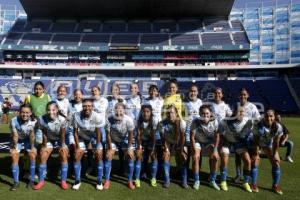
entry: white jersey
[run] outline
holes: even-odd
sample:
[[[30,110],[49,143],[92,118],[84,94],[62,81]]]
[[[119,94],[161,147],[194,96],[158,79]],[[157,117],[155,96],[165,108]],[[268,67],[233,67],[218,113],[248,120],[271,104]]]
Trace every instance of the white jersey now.
[[[108,114],[107,118],[108,117],[114,116],[115,112],[115,105],[118,103],[124,103],[122,104],[126,105],[126,100],[121,97],[117,98],[119,99],[112,98],[114,97],[109,97],[108,100]]]
[[[232,143],[238,142],[242,139],[245,139],[253,129],[254,121],[246,117],[244,117],[241,121],[235,120],[223,120],[221,121],[222,133],[226,141]]]
[[[276,123],[276,127],[274,131],[270,131],[272,130],[270,128],[265,126],[263,122],[261,122],[257,124],[254,132],[256,133],[253,133],[259,137],[259,145],[263,147],[270,146],[272,145],[273,139],[274,137],[279,136],[279,137],[283,135],[283,130],[282,126],[278,123]]]
[[[142,139],[142,141],[149,141],[151,138],[151,130],[149,126],[149,122],[144,122],[138,127],[141,131]],[[153,127],[152,131],[153,130],[155,135],[157,128],[158,124],[157,123],[153,118],[152,123],[153,121],[152,127],[153,125],[152,129]]]
[[[36,125],[36,121],[33,121],[29,120],[29,121],[22,124],[20,117],[13,117],[10,123],[10,128],[12,132],[13,133],[17,133],[18,135],[18,139],[22,140],[24,139],[28,139],[30,135],[34,130]]]
[[[108,100],[106,98],[102,97],[98,98],[100,99],[94,99],[93,103],[94,111],[101,115],[104,118],[106,118],[106,115],[108,107]]]
[[[153,99],[147,98],[143,104],[147,104],[151,105],[154,119],[157,123],[161,121],[162,119],[162,111],[164,100],[161,98],[158,97]]]
[[[191,127],[191,131],[195,131],[195,142],[198,143],[202,143],[206,144],[209,143],[213,143],[215,135],[219,132],[219,124],[217,119],[210,121],[206,124],[203,123],[200,119],[201,118],[195,118],[197,119],[193,120]]]
[[[259,120],[261,117],[261,116],[257,108],[253,103],[249,102],[248,102],[243,106],[245,109],[245,116],[251,119],[255,120]]]
[[[59,108],[59,109],[62,113],[63,114],[66,116],[68,115],[68,110],[70,103],[68,99],[66,98],[64,98],[60,100],[59,99],[55,99],[55,101],[57,104]]]
[[[47,115],[42,115],[44,116],[39,117],[39,128],[43,131],[44,129],[47,133],[48,139],[51,140],[56,140],[54,141],[60,140],[60,133],[61,129],[66,127],[66,121],[64,117],[58,117],[54,120],[50,119]]]
[[[82,103],[81,102],[79,103],[73,103],[75,104],[70,103],[68,109],[68,115],[73,115],[74,113],[82,111]]]
[[[185,118],[187,125],[186,132],[186,142],[190,142],[190,129],[192,121],[196,118],[200,117],[199,112],[199,110],[203,103],[201,102],[203,101],[197,98],[197,100],[195,101],[189,101],[184,103],[185,105]]]
[[[133,96],[126,98],[126,114],[131,117],[134,121],[137,121],[141,110],[141,106],[142,100],[141,96],[138,95],[134,97]]]
[[[105,126],[105,119],[100,117],[96,112],[92,111],[92,112],[89,118],[84,118],[81,113],[82,112],[77,112],[74,114],[73,121],[72,126],[73,124],[74,129],[78,129],[78,133],[79,139],[86,140],[90,140],[95,137],[96,137],[96,128],[101,128]]]
[[[228,105],[229,104],[227,104],[223,101],[221,101],[221,102],[217,104],[218,103],[213,102],[211,108],[212,108],[212,112],[213,112],[215,116],[218,121],[219,122],[227,117],[231,117],[232,113],[232,111]]]
[[[171,124],[168,120],[164,120],[159,123],[158,128],[160,132],[169,144],[176,144],[175,132],[175,128],[174,124]],[[185,133],[186,129],[186,124],[184,120],[180,120],[180,129],[181,133]]]
[[[134,122],[132,118],[126,115],[125,114],[123,118],[121,121],[117,120],[113,117],[110,117],[106,125],[106,131],[107,129],[110,133],[111,138],[113,143],[119,143],[123,142],[127,143],[128,141],[128,133],[129,131],[133,131],[135,128]]]

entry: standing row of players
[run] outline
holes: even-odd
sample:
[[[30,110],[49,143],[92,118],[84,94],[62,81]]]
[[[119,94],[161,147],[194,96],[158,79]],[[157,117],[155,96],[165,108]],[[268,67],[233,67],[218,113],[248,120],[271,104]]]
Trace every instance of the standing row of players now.
[[[28,96],[25,100],[25,104],[20,107],[19,116],[13,118],[10,125],[12,136],[11,154],[12,160],[12,171],[14,183],[10,190],[16,190],[19,186],[19,153],[24,148],[30,159],[30,180],[27,186],[36,190],[41,189],[45,184],[45,178],[47,171],[47,161],[53,150],[58,149],[61,163],[61,189],[68,189],[67,179],[68,169],[68,156],[72,154],[75,179],[72,189],[77,190],[81,187],[81,159],[86,151],[92,160],[94,157],[97,168],[96,190],[109,189],[113,155],[118,151],[120,163],[126,157],[128,165],[128,186],[131,190],[141,186],[140,176],[142,170],[145,174],[149,158],[151,159],[151,175],[150,182],[153,187],[157,186],[156,178],[158,167],[158,159],[162,161],[162,166],[164,174],[164,182],[163,187],[168,188],[170,184],[170,157],[174,154],[176,158],[176,164],[181,170],[183,188],[188,188],[188,174],[190,159],[192,159],[192,168],[194,181],[193,188],[198,190],[200,186],[200,172],[202,152],[206,152],[209,158],[210,174],[210,186],[217,190],[227,191],[227,168],[229,160],[230,149],[234,149],[237,165],[236,169],[237,177],[241,176],[241,159],[243,163],[244,189],[249,192],[258,192],[257,182],[259,159],[259,154],[261,149],[266,153],[272,165],[273,191],[278,194],[282,194],[279,184],[280,174],[280,159],[278,153],[281,139],[286,140],[282,125],[275,120],[275,111],[271,109],[266,110],[262,119],[255,105],[248,101],[249,93],[245,88],[241,89],[239,106],[232,110],[222,99],[224,94],[221,88],[215,88],[215,101],[210,104],[204,104],[198,97],[198,89],[196,85],[191,85],[186,102],[178,92],[177,81],[169,81],[168,92],[164,98],[160,97],[158,88],[154,85],[149,86],[149,97],[145,99],[139,95],[139,89],[136,83],[131,84],[131,97],[124,99],[120,96],[120,89],[118,85],[112,85],[112,96],[108,99],[102,96],[99,87],[92,87],[92,98],[83,99],[83,93],[80,89],[75,90],[71,102],[66,98],[67,90],[64,86],[60,86],[57,91],[57,97],[53,102],[45,92],[43,82],[37,82],[34,87],[34,94]],[[37,156],[39,165],[39,182],[34,185]],[[221,182],[219,186],[216,181],[219,159]],[[159,148],[163,154],[158,155]]]

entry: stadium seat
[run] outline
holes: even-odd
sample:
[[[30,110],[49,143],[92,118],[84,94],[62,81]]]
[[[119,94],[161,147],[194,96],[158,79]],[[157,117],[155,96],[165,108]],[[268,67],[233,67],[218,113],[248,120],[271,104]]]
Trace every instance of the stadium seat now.
[[[141,44],[150,45],[169,45],[169,35],[167,34],[143,34],[141,37],[141,38],[140,44],[143,45]]]
[[[114,34],[113,36],[112,34],[111,41],[111,46],[137,46],[138,44],[139,35],[137,34]]]
[[[36,45],[45,45],[49,44],[50,40],[52,36],[52,34],[42,33],[25,33],[23,37],[20,44],[25,45],[35,44]]]
[[[171,45],[200,45],[199,35],[197,34],[172,34],[171,37]]]

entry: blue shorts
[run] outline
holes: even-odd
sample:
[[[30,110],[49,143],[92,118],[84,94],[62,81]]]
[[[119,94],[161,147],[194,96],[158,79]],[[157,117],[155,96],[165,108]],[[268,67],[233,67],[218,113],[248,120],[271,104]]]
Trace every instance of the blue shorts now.
[[[48,140],[47,144],[47,148],[57,148],[61,147],[61,142],[58,140]]]
[[[31,150],[31,147],[29,138],[27,139],[19,139],[17,145],[16,149],[19,154],[22,150],[24,150],[28,152]],[[12,145],[12,142],[11,143]]]

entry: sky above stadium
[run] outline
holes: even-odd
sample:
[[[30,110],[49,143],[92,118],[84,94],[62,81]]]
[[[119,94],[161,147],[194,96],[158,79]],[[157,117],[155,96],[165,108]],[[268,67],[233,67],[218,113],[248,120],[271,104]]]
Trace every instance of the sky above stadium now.
[[[245,7],[245,4],[249,3],[252,4],[258,4],[261,0],[235,0],[234,8],[235,7]],[[14,4],[21,8],[21,4],[20,4],[19,0],[0,0],[0,4],[11,4],[15,5]],[[263,2],[267,2],[265,3],[268,4],[272,2],[272,1],[274,2],[275,0],[262,0]],[[289,0],[278,0],[278,2],[283,3],[289,2]],[[300,3],[300,0],[293,0],[294,3]]]

